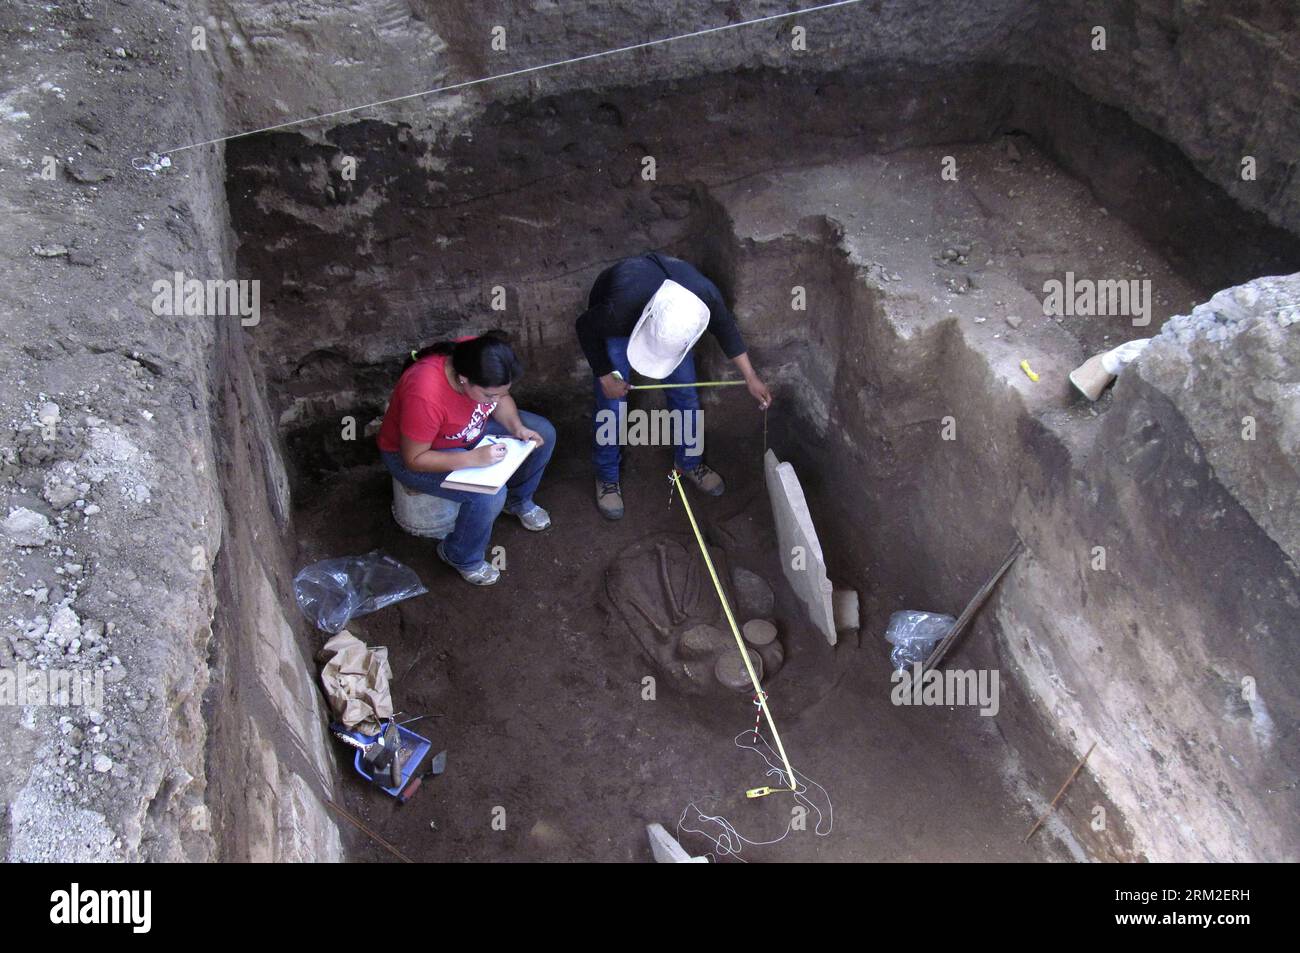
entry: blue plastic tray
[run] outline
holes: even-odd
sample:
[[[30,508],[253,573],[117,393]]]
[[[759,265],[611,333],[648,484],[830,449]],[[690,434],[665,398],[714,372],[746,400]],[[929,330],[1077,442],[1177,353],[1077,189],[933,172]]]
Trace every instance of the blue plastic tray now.
[[[396,787],[377,785],[391,796],[398,797],[405,788],[432,746],[429,740],[400,725],[397,728],[403,749],[410,749],[411,753],[402,768],[401,784]],[[336,724],[333,728],[365,744],[371,744],[378,740],[382,732],[370,735],[357,731],[348,731]],[[363,758],[363,752],[359,749],[355,749],[354,768],[364,779],[375,784],[373,776],[366,771]]]

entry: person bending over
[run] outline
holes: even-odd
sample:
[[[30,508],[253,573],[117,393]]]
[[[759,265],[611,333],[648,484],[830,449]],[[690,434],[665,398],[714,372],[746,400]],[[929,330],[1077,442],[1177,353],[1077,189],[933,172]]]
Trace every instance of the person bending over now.
[[[717,287],[688,262],[652,252],[619,261],[598,275],[589,295],[588,308],[576,321],[576,334],[594,376],[593,461],[596,473],[596,503],[601,514],[612,521],[622,518],[624,510],[620,481],[621,451],[616,442],[601,441],[601,410],[619,414],[628,393],[632,369],[647,377],[673,384],[693,383],[697,380],[691,348],[707,329],[743,375],[750,393],[764,410],[772,403],[772,394],[752,366],[736,320],[726,306]],[[689,456],[683,439],[675,446],[675,465],[696,487],[713,496],[721,495],[725,488],[722,478],[698,457]],[[699,410],[698,390],[692,386],[664,390],[669,408],[687,413]]]
[[[490,332],[481,336],[437,343],[411,354],[391,398],[377,440],[383,461],[399,482],[412,489],[461,504],[453,531],[437,547],[438,555],[472,585],[485,586],[497,583],[501,572],[484,559],[493,523],[503,509],[518,518],[526,529],[539,532],[551,526],[550,516],[533,498],[554,448],[555,432],[550,422],[538,415],[519,410],[510,394],[511,387],[523,374],[523,366],[502,334]],[[507,435],[539,444],[495,495],[447,489],[440,486],[447,473],[460,468],[488,466],[505,457],[506,447],[494,444],[472,449],[483,435]]]

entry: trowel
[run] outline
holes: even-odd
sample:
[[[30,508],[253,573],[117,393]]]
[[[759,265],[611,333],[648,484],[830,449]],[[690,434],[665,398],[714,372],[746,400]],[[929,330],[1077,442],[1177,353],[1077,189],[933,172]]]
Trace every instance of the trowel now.
[[[399,803],[403,805],[409,801],[419,789],[424,779],[442,774],[446,766],[447,753],[444,749],[431,759],[425,772],[412,778],[406,787],[398,797]]]

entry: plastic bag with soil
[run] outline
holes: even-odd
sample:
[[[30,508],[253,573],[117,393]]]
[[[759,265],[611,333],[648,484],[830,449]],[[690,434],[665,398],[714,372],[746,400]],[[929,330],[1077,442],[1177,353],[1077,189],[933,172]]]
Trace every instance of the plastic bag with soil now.
[[[937,644],[955,623],[955,618],[949,615],[912,610],[905,610],[892,613],[885,635],[886,640],[893,645],[890,656],[895,672],[910,668],[914,664],[923,663]]]
[[[324,560],[304,567],[295,577],[293,583],[295,598],[303,614],[320,629],[333,635],[342,630],[352,618],[371,613],[401,600],[426,593],[426,589],[413,570],[396,560],[377,551],[363,555]]]

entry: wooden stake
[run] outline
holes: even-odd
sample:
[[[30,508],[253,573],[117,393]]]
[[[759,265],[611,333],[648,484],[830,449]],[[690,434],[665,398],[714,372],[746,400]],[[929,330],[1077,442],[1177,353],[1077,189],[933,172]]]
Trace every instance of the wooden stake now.
[[[1097,743],[1094,742],[1079,761],[1047,808],[1037,820],[1022,842],[1026,844],[1055,808],[1058,802],[1067,789],[1077,776]]]
[[[414,862],[399,850],[370,829],[350,813],[329,800],[325,800],[325,804],[340,814],[361,831],[401,860],[409,864]]]

